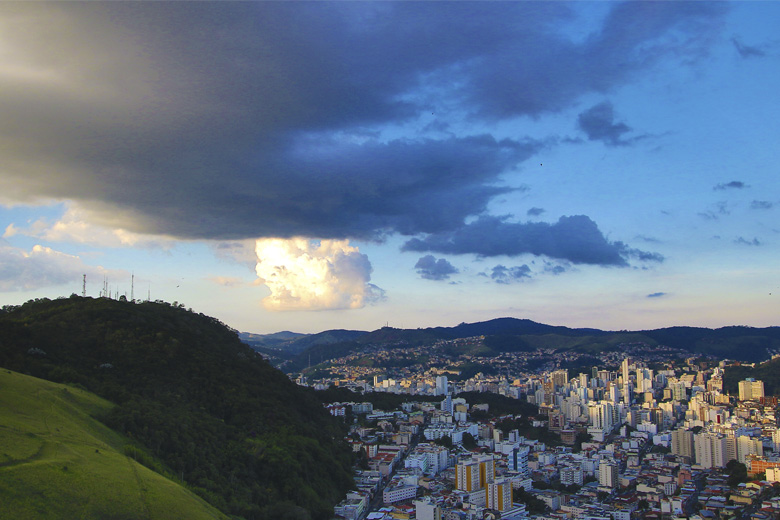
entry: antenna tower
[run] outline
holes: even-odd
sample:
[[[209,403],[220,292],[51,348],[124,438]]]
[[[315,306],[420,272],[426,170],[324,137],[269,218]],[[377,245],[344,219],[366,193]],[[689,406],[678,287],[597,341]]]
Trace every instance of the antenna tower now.
[[[131,299],[130,297],[131,302],[134,301],[134,272],[131,276]]]
[[[83,274],[82,294],[82,297],[86,297],[86,274]]]

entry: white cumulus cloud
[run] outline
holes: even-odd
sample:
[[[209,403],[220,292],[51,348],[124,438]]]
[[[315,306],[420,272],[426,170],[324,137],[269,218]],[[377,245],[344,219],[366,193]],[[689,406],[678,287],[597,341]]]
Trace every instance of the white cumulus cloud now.
[[[18,291],[31,290],[47,287],[70,284],[75,288],[80,288],[83,274],[87,275],[89,279],[100,279],[109,274],[117,276],[126,274],[119,271],[109,271],[100,266],[91,266],[84,264],[80,257],[63,253],[41,245],[35,245],[30,252],[12,246],[0,238],[0,291]]]
[[[381,297],[382,290],[369,283],[372,267],[366,255],[360,253],[358,247],[350,246],[348,240],[323,240],[319,241],[302,238],[282,239],[273,238],[256,240],[256,251],[257,257],[256,272],[261,281],[270,289],[271,294],[262,301],[267,310],[302,310],[357,309]]]
[[[8,238],[18,234],[55,242],[76,242],[101,247],[140,247],[170,249],[174,243],[170,238],[159,235],[149,235],[132,232],[122,228],[114,228],[96,224],[100,220],[90,212],[74,204],[69,204],[65,212],[60,219],[52,223],[44,219],[37,220],[26,227],[19,228],[12,223],[5,230],[4,238]]]

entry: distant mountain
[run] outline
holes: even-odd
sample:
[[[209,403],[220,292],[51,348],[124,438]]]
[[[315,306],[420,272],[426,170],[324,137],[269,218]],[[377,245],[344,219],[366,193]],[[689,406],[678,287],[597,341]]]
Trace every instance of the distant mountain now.
[[[316,334],[301,334],[287,331],[271,334],[262,335],[242,332],[238,335],[243,341],[256,350],[266,353],[266,349],[277,349],[289,354],[298,354],[315,345],[324,345],[353,340],[366,334],[366,331],[357,331],[336,329],[324,331]]]
[[[101,419],[117,431],[136,440],[171,473],[186,481],[188,487],[224,513],[237,518],[274,519],[287,517],[318,520],[330,519],[334,506],[354,484],[351,475],[352,452],[343,440],[345,425],[328,414],[311,390],[297,386],[238,339],[237,333],[213,318],[164,303],[135,303],[73,296],[67,299],[31,301],[21,306],[0,309],[0,367],[58,382],[75,384],[117,404]]]
[[[239,332],[239,338],[252,347],[277,348],[275,349],[285,350],[284,346],[298,339],[308,336],[308,334],[304,334],[287,331],[283,331],[271,334],[257,334],[245,332]]]
[[[750,362],[766,359],[774,352],[780,352],[780,327],[756,328],[738,326],[713,329],[690,327],[676,327],[639,331],[607,331],[591,328],[572,328],[542,324],[526,319],[500,318],[487,321],[454,326],[411,329],[382,328],[368,333],[353,331],[328,331],[296,340],[287,346],[299,353],[285,367],[285,371],[291,372],[364,350],[369,345],[381,345],[387,347],[402,348],[434,343],[435,341],[485,336],[484,345],[479,355],[497,355],[503,352],[533,351],[539,349],[565,350],[589,354],[618,349],[620,345],[631,344],[663,345],[687,351],[694,355],[707,355]]]
[[[321,345],[328,345],[342,342],[353,341],[366,335],[365,331],[346,330],[340,329],[335,329],[309,335],[295,340],[286,346],[287,351],[293,353],[300,353],[314,346]]]

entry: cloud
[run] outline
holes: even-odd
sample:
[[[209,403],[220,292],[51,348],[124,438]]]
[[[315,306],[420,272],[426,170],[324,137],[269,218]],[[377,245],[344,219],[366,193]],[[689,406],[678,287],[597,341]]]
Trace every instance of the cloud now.
[[[720,183],[713,187],[713,191],[714,190],[741,189],[748,188],[748,185],[741,181],[731,181],[727,183]]]
[[[248,240],[243,240],[212,242],[210,245],[215,255],[219,258],[247,266],[254,270],[257,262],[256,245],[256,240]]]
[[[532,278],[532,273],[530,267],[525,264],[509,268],[502,265],[497,265],[491,269],[490,278],[500,284],[507,284]]]
[[[510,256],[529,254],[568,261],[574,264],[591,264],[607,266],[628,266],[627,259],[634,258],[643,261],[663,261],[662,255],[630,248],[622,242],[611,242],[607,240],[594,222],[586,215],[562,216],[556,223],[535,222],[513,223],[502,217],[484,216],[452,232],[431,234],[423,238],[412,238],[403,245],[403,251],[432,252],[447,254],[474,254],[486,257],[505,255]]]
[[[91,218],[88,211],[70,204],[60,219],[52,223],[44,219],[39,219],[26,227],[18,228],[12,224],[6,229],[6,233],[19,234],[54,242],[72,242],[104,247],[139,247],[169,249],[173,247],[173,239],[168,237],[144,235],[119,228],[112,229],[98,224],[93,223],[96,219]]]
[[[753,200],[751,203],[750,208],[753,209],[772,209],[774,204],[772,202],[766,201]]]
[[[370,283],[371,265],[366,255],[360,253],[357,247],[350,246],[348,240],[330,240],[314,241],[303,238],[288,239],[258,239],[256,243],[257,262],[256,272],[261,282],[270,289],[271,294],[262,301],[266,309],[275,311],[294,310],[358,309],[381,298],[384,292]]]
[[[240,278],[236,277],[215,276],[207,279],[211,282],[217,285],[225,287],[239,287],[247,285],[246,281]]]
[[[424,279],[440,281],[449,279],[450,275],[459,273],[458,269],[445,259],[441,258],[437,260],[433,255],[427,255],[420,258],[415,265],[418,274]]]
[[[633,140],[623,140],[623,134],[630,132],[631,128],[624,123],[616,123],[614,119],[614,111],[611,103],[606,101],[596,105],[578,115],[578,125],[586,134],[591,141],[598,140],[609,146],[629,145]]]
[[[571,267],[568,263],[562,264],[548,261],[544,261],[544,265],[543,269],[545,273],[551,274],[555,276],[562,274],[568,271]]]
[[[645,297],[650,298],[659,298],[664,297],[668,295],[668,293],[664,292],[656,292],[654,293],[649,294]]]
[[[442,135],[442,129],[463,127],[464,120],[480,124],[559,111],[575,106],[585,95],[604,94],[640,77],[663,59],[682,60],[700,56],[720,29],[726,8],[719,3],[633,2],[614,4],[583,41],[575,42],[560,30],[559,22],[577,22],[577,10],[565,3],[496,2],[487,4],[406,2],[378,3],[195,2],[71,3],[4,3],[0,20],[0,45],[3,49],[0,137],[5,147],[0,199],[5,202],[73,201],[88,222],[111,230],[195,239],[234,240],[262,237],[382,238],[388,234],[438,233],[456,230],[466,218],[482,214],[491,199],[512,189],[499,183],[500,177],[546,145],[529,139],[502,140],[482,135]],[[434,112],[438,125],[426,136],[404,131]]]
[[[766,53],[761,48],[753,46],[749,46],[742,43],[735,37],[731,39],[731,40],[740,57],[747,59],[748,58],[758,58],[765,57]]]
[[[84,273],[89,279],[101,279],[105,276],[118,277],[126,277],[127,273],[120,271],[109,271],[100,266],[96,267],[87,265],[77,256],[67,254],[37,244],[29,252],[12,246],[6,241],[0,238],[0,291],[24,291],[70,284],[73,292],[80,293]]]
[[[532,207],[527,211],[527,215],[530,216],[539,216],[545,212],[546,211],[542,208],[536,207]]]
[[[739,237],[733,241],[736,244],[752,246],[759,246],[763,244],[756,238],[754,238],[751,240],[745,239],[744,237]]]

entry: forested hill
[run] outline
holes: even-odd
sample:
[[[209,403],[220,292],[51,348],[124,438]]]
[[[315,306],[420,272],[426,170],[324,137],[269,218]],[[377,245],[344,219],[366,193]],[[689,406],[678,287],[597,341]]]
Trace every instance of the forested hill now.
[[[167,465],[169,472],[184,478],[188,486],[222,511],[242,518],[329,518],[333,507],[351,486],[351,455],[343,440],[342,424],[328,414],[309,390],[298,387],[239,340],[237,333],[215,319],[164,303],[136,303],[73,296],[67,299],[32,301],[18,307],[4,307],[0,313],[0,366],[53,381],[77,384],[117,404],[103,422],[139,441]]]

